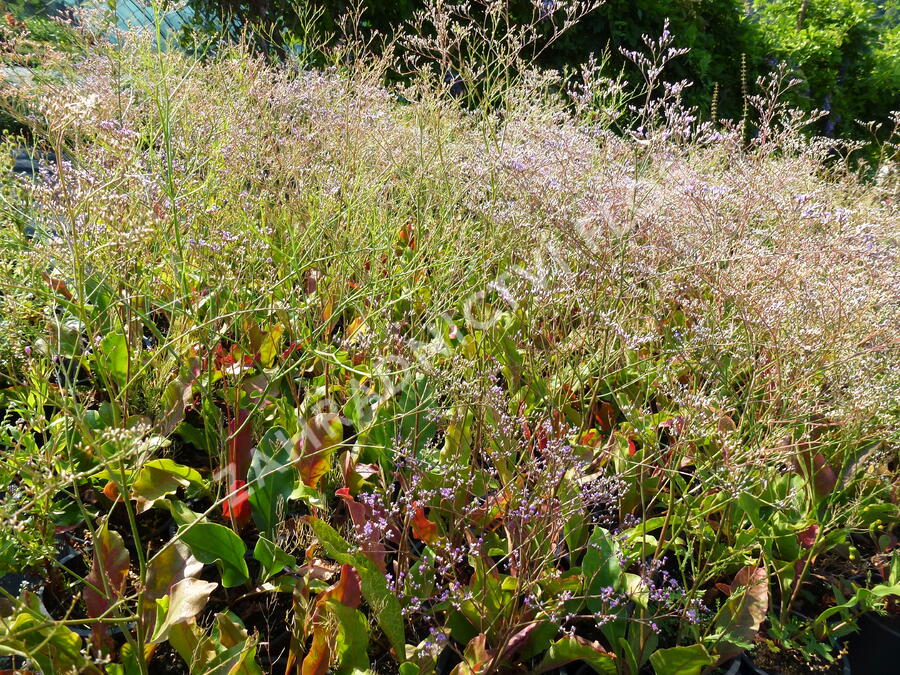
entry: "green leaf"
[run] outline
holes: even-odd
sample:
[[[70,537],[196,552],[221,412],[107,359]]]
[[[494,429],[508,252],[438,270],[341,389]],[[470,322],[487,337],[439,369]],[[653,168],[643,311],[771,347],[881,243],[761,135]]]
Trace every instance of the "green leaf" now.
[[[565,637],[551,645],[537,669],[538,673],[549,671],[576,660],[584,661],[596,672],[605,675],[616,675],[616,663],[615,656],[607,652],[597,643],[592,643],[582,638],[575,636],[573,637]]]
[[[656,675],[700,675],[703,668],[713,665],[715,661],[701,644],[658,650],[649,657]]]
[[[334,601],[329,601],[327,604],[329,609],[338,620],[338,632],[336,644],[336,649],[340,667],[338,673],[347,673],[357,670],[365,671],[369,669],[369,661],[367,653],[368,643],[368,626],[364,616],[359,610],[346,606]]]
[[[253,520],[261,532],[273,539],[278,522],[279,505],[285,504],[291,495],[295,480],[295,470],[291,464],[289,438],[283,429],[276,427],[268,431],[260,440],[252,459],[248,474],[248,488]]]
[[[602,611],[603,603],[599,597],[601,590],[608,587],[621,588],[622,569],[619,559],[618,546],[607,530],[596,526],[588,541],[588,548],[584,556],[582,567],[585,583],[586,605],[593,612]]]
[[[124,387],[128,378],[128,347],[124,334],[116,332],[107,334],[101,341],[98,347],[98,353],[96,357],[99,361],[101,367],[120,388]]]
[[[372,609],[378,623],[400,659],[405,652],[405,637],[402,613],[398,599],[388,588],[385,576],[368,557],[361,553],[351,554],[349,545],[336,530],[320,519],[310,516],[308,520],[319,542],[331,558],[340,563],[353,565],[359,574],[362,582],[362,592],[367,602]]]
[[[314,625],[313,631],[312,642],[303,660],[301,667],[301,671],[302,675],[326,675],[331,659],[331,653],[330,638],[324,625],[318,623]]]
[[[176,536],[186,544],[197,559],[206,564],[217,562],[222,569],[222,584],[226,587],[233,587],[249,581],[249,573],[245,559],[246,545],[234,531],[219,524],[199,522],[190,527],[182,526]]]
[[[255,661],[256,651],[256,637],[249,637],[245,627],[238,617],[233,612],[221,612],[216,615],[212,635],[218,653],[216,658],[207,666],[206,675],[213,675],[219,673],[223,675],[262,675],[262,670]]]
[[[308,487],[299,481],[289,496],[289,500],[299,500],[304,502],[310,506],[324,510],[327,506],[327,501],[325,497],[319,490]]]
[[[296,559],[278,546],[264,537],[260,536],[254,548],[253,556],[261,564],[260,577],[260,581],[265,581],[286,568],[296,565]]]
[[[193,511],[179,500],[166,500],[171,514],[176,524],[180,526],[190,525],[196,522],[208,522],[206,517]]]
[[[884,597],[895,596],[900,597],[900,584],[891,585],[887,584],[878,584],[871,589],[863,588],[858,588],[854,596],[845,602],[829,608],[820,613],[813,623],[813,627],[817,634],[823,634],[825,627],[825,621],[833,615],[860,605],[865,610],[873,609]]]
[[[24,591],[15,615],[0,622],[0,651],[7,654],[16,654],[33,660],[44,673],[66,673],[72,671],[80,671],[87,663],[82,651],[82,640],[80,636],[65,626],[57,625],[52,621],[38,596],[28,591]]]

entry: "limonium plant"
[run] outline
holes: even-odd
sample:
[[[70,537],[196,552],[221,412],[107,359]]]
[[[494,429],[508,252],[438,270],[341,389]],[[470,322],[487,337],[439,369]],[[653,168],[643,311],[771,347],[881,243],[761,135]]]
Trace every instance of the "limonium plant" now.
[[[745,120],[707,120],[681,102],[689,82],[669,82],[666,67],[685,53],[666,26],[628,57],[633,69],[609,74],[602,54],[569,74],[540,70],[533,59],[595,5],[588,2],[535,2],[525,29],[499,0],[453,5],[435,0],[395,37],[363,36],[358,12],[342,38],[275,59],[256,53],[246,38],[188,51],[161,44],[160,32],[122,31],[87,13],[72,29],[79,42],[31,82],[4,91],[6,104],[31,131],[3,142],[41,159],[37,175],[0,177],[1,573],[0,667],[47,673],[448,673],[577,672],[668,675],[710,672],[742,654],[786,654],[825,671],[836,664],[861,612],[898,612],[900,385],[897,136],[884,140],[872,172],[853,163],[859,147],[805,134],[814,119],[782,103],[795,80],[777,67],[747,95]]]

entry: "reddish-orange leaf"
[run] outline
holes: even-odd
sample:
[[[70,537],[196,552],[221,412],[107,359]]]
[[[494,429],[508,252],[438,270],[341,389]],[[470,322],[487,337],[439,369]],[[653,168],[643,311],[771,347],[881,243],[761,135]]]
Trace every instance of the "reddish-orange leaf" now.
[[[484,503],[472,512],[472,519],[478,524],[492,531],[497,529],[502,523],[508,508],[509,500],[508,492],[504,491],[489,496],[485,499]]]
[[[397,234],[397,238],[395,244],[395,249],[399,254],[406,247],[415,251],[416,243],[415,237],[413,233],[411,224],[407,224],[398,229]]]
[[[595,429],[589,429],[583,433],[581,437],[579,442],[583,445],[592,446],[599,437],[599,432]]]
[[[428,544],[430,544],[437,540],[438,536],[437,529],[437,524],[429,520],[426,516],[423,508],[415,504],[415,509],[412,524],[412,532],[414,537]]]
[[[231,481],[239,480],[245,482],[251,461],[252,449],[252,428],[248,420],[249,414],[247,410],[241,409],[228,422],[229,469],[232,473],[229,477]]]
[[[236,480],[231,483],[229,489],[229,494],[232,494],[222,503],[223,516],[232,521],[237,529],[240,530],[248,524],[251,518],[251,506],[249,502],[249,493],[246,487],[246,482],[242,480]]]
[[[116,485],[113,481],[108,481],[104,487],[102,491],[105,496],[112,501],[117,501],[119,498],[119,493],[118,489]]]
[[[594,406],[594,417],[601,430],[608,433],[613,427],[615,423],[616,415],[615,407],[610,403],[606,401],[602,401]]]
[[[348,510],[363,552],[371,561],[377,565],[383,573],[386,569],[385,560],[387,552],[383,539],[384,535],[380,528],[366,527],[367,523],[374,518],[370,507],[358,502],[350,495],[349,488],[345,487],[337,490],[335,494],[343,500]],[[398,535],[395,528],[389,528],[387,534]]]
[[[833,491],[837,482],[837,476],[822,454],[818,453],[813,457],[809,449],[799,451],[794,458],[795,470],[809,480],[812,471],[812,483],[815,494],[820,498],[825,497]]]
[[[329,601],[335,601],[341,604],[354,609],[359,607],[361,599],[361,580],[357,571],[351,565],[345,564],[341,568],[341,573],[338,581],[319,595],[318,604],[323,604]]]
[[[64,281],[50,277],[51,276],[44,271],[43,276],[51,290],[57,292],[67,299],[71,301],[73,297],[66,284]]]

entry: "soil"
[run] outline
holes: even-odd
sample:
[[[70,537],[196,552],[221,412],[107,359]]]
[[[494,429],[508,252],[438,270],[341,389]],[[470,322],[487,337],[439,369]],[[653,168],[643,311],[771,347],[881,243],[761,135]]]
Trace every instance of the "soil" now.
[[[764,671],[770,675],[809,675],[813,673],[821,675],[843,675],[844,671],[841,658],[832,663],[822,662],[810,662],[805,654],[798,650],[776,652],[771,650],[767,643],[760,641],[750,655],[752,662],[759,670]]]

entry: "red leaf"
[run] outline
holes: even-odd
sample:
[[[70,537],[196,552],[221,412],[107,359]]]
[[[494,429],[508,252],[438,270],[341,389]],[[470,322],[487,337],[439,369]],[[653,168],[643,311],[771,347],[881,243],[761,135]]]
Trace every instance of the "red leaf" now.
[[[281,354],[280,358],[284,360],[291,356],[293,353],[298,352],[302,349],[302,344],[298,341],[292,341],[289,345]]]
[[[682,416],[678,416],[664,421],[659,424],[659,428],[668,429],[673,436],[678,437],[683,434],[686,423],[686,419]]]
[[[247,410],[241,408],[237,413],[236,417],[232,417],[228,422],[229,469],[231,472],[230,476],[231,481],[246,481],[247,475],[251,461],[252,447],[252,428],[248,421],[249,414]]]
[[[465,648],[463,656],[466,669],[459,667],[453,672],[460,673],[470,673],[474,675],[484,672],[493,659],[492,653],[486,649],[486,634],[479,634],[471,640]]]
[[[106,523],[97,530],[94,542],[94,558],[91,570],[85,581],[87,582],[83,595],[89,618],[96,618],[104,614],[123,593],[127,574],[130,566],[130,555],[124,544],[121,536],[117,533],[109,530]]]
[[[385,559],[387,551],[383,541],[384,533],[378,528],[366,527],[367,523],[375,519],[371,507],[357,502],[350,494],[348,488],[342,488],[337,490],[335,494],[344,501],[347,508],[363,553],[382,571],[386,570]],[[392,527],[391,532],[398,539],[398,535]]]
[[[581,437],[579,441],[580,444],[589,446],[593,446],[595,442],[599,437],[599,432],[595,429],[592,428],[584,432]]]
[[[99,618],[112,607],[114,603],[124,595],[125,584],[130,566],[130,555],[120,535],[109,530],[106,522],[97,530],[94,541],[94,558],[90,574],[85,578],[86,584],[82,594],[88,616],[92,618]],[[106,623],[95,623],[92,629],[92,640],[97,649],[109,649],[111,641]]]
[[[320,594],[318,600],[318,604],[323,604],[329,601],[335,601],[341,604],[354,609],[359,607],[361,599],[361,580],[357,571],[351,565],[345,564],[341,566],[341,571],[340,580]]]
[[[826,496],[832,492],[837,482],[837,476],[822,454],[818,452],[813,458],[810,449],[805,449],[798,452],[794,459],[794,469],[808,480],[812,470],[812,483],[814,491],[817,497],[821,498]]]
[[[403,249],[407,247],[413,250],[415,249],[415,237],[412,231],[412,224],[407,224],[398,229],[397,236],[395,243],[395,249],[397,253],[401,253]]]
[[[800,544],[804,549],[809,549],[814,545],[819,529],[819,525],[813,524],[797,534],[797,537]]]
[[[429,520],[426,516],[423,508],[415,504],[415,510],[412,525],[412,532],[414,537],[428,544],[430,544],[437,540],[438,536],[436,523]]]
[[[532,633],[543,624],[536,621],[528,624],[513,635],[508,641],[502,651],[502,655],[504,659],[508,659],[526,645]]]
[[[119,493],[118,489],[116,485],[113,481],[108,481],[104,487],[102,491],[105,496],[112,501],[117,501],[119,498]]]
[[[471,518],[478,525],[492,531],[496,530],[502,523],[509,506],[509,492],[505,491],[495,493],[488,496],[480,506],[472,511]]]
[[[69,300],[73,299],[72,295],[64,281],[50,277],[51,276],[44,271],[43,276],[47,283],[50,289],[61,294],[64,297]]]
[[[249,502],[249,494],[244,480],[237,480],[232,482],[229,488],[229,494],[232,494],[222,503],[223,516],[232,521],[237,529],[240,530],[248,524],[251,518],[251,506]]]
[[[720,629],[737,637],[744,643],[752,642],[766,616],[769,602],[768,579],[765,567],[757,567],[750,565],[737,572],[730,586],[732,592],[720,612],[717,624]],[[728,658],[742,652],[744,648],[723,639],[716,648],[720,657]]]
[[[593,415],[601,430],[608,433],[614,426],[616,418],[616,411],[614,406],[610,403],[606,401],[602,401],[595,405]]]

